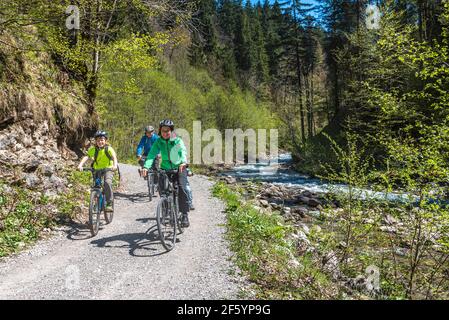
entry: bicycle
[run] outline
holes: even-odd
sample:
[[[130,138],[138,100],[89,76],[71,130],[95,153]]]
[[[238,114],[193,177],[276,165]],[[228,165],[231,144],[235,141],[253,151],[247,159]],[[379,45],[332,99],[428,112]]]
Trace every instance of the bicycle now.
[[[114,210],[114,200],[112,195],[112,211],[108,212],[105,209],[106,202],[105,199],[105,194],[103,184],[103,178],[106,172],[113,170],[108,168],[106,169],[96,170],[92,168],[83,168],[83,171],[90,171],[93,176],[93,183],[91,189],[89,211],[89,226],[92,236],[94,236],[98,234],[99,227],[100,223],[100,214],[103,213],[107,225],[113,221]]]
[[[155,182],[155,181],[157,177],[157,170],[149,169],[151,170],[148,170],[146,178],[147,182],[148,191],[149,201],[151,202],[153,197],[155,196],[157,186]],[[141,170],[143,169],[143,165],[145,162],[146,157],[141,157],[143,158],[139,161],[140,167],[141,165]],[[141,171],[139,171],[140,176],[141,175]]]
[[[158,184],[160,197],[161,197],[157,205],[156,218],[159,236],[161,240],[163,247],[168,251],[172,250],[176,244],[177,230],[181,235],[184,230],[181,223],[182,213],[179,212],[178,197],[179,188],[178,181],[178,170],[157,170],[159,173],[159,179]]]

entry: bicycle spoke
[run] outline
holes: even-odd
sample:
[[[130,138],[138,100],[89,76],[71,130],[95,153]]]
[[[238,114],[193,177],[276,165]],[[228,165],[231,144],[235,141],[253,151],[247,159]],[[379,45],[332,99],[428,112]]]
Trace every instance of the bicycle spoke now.
[[[159,201],[157,209],[157,222],[159,235],[163,246],[168,251],[172,250],[175,244],[176,240],[176,216],[173,211],[169,201],[165,197]]]
[[[94,236],[98,233],[100,221],[100,214],[101,210],[99,202],[100,198],[99,193],[97,190],[93,190],[91,194],[90,204],[89,209],[89,225],[91,232],[92,235]]]

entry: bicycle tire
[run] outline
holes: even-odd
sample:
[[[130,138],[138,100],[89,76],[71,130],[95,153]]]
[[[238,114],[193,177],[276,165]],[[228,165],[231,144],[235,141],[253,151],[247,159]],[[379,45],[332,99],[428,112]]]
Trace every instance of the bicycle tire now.
[[[153,177],[153,173],[152,172],[148,172],[147,179],[148,191],[149,201],[151,202],[153,197],[152,186],[153,185],[154,185]]]
[[[174,247],[176,242],[176,229],[177,225],[176,216],[173,212],[171,207],[170,202],[167,198],[162,198],[158,203],[156,216],[158,231],[161,242],[163,246],[167,251],[171,251]]]
[[[178,200],[176,196],[175,196],[173,201],[174,203],[174,208],[175,214],[177,218],[177,226],[179,233],[180,234],[182,234],[184,232],[184,228],[182,225],[182,214],[179,210]]]
[[[100,205],[100,197],[101,193],[99,190],[95,190],[91,192],[91,193],[89,209],[89,226],[92,236],[96,236],[98,233],[100,222],[100,214],[101,210]]]
[[[155,197],[155,185],[154,172],[152,175],[151,187],[150,190],[152,197]]]
[[[111,198],[112,206],[112,211],[110,212],[105,211],[107,210],[103,210],[104,212],[104,216],[106,223],[106,224],[110,224],[112,222],[114,214],[114,199],[112,194],[112,200]]]

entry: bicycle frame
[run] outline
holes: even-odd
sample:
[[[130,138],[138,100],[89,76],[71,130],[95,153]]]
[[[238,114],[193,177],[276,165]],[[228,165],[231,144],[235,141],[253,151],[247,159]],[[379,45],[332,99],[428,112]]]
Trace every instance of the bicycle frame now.
[[[111,223],[113,216],[113,209],[107,213],[105,209],[106,205],[106,200],[104,185],[103,181],[106,173],[107,172],[112,170],[108,168],[106,169],[96,170],[92,168],[83,168],[83,171],[91,171],[93,178],[93,182],[91,188],[91,201],[89,207],[89,222],[92,234],[94,237],[97,233],[99,228],[99,216],[102,212],[105,217],[106,223]]]
[[[179,188],[177,177],[178,171],[176,170],[157,170],[157,174],[159,175],[159,191],[161,195],[161,197],[168,197],[172,195],[177,199],[178,192]],[[163,188],[160,187],[163,182],[164,184]],[[164,182],[168,181],[168,184]]]

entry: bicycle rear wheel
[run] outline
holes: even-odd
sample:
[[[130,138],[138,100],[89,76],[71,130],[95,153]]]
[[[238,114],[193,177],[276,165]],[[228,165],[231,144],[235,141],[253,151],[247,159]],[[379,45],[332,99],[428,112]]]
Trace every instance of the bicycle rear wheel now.
[[[148,172],[147,182],[148,188],[149,201],[151,202],[154,194],[154,174],[152,172]]]
[[[184,228],[182,225],[182,214],[179,210],[179,208],[177,196],[175,196],[173,202],[174,200],[174,211],[177,218],[177,227],[179,234],[182,234],[184,232]]]
[[[150,187],[151,194],[154,199],[155,195],[156,181],[156,173],[153,172],[151,175],[151,189]]]
[[[176,214],[174,214],[173,207],[170,200],[166,198],[162,198],[159,202],[157,208],[157,213],[156,217],[159,236],[161,240],[163,246],[168,252],[174,248],[176,240],[176,232],[177,220]]]
[[[99,190],[95,190],[91,192],[89,211],[89,226],[92,236],[98,235],[97,234],[99,229],[100,221],[100,216],[101,208],[102,204],[100,204],[101,193]]]

